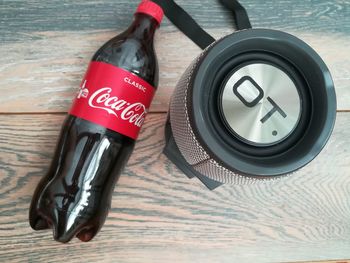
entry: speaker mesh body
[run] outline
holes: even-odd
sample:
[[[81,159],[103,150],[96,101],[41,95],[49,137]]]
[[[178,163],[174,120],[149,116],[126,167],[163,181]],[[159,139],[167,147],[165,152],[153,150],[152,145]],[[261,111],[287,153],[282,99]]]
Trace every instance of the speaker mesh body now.
[[[261,29],[251,29],[237,32],[218,40],[205,49],[192,63],[183,74],[176,87],[170,102],[169,119],[172,137],[177,147],[166,147],[169,156],[173,156],[172,160],[183,170],[194,172],[199,179],[202,175],[219,183],[239,184],[250,184],[264,180],[274,180],[293,173],[313,160],[327,143],[333,129],[336,115],[336,99],[333,82],[328,68],[319,56],[312,48],[296,37],[280,31]],[[231,71],[245,63],[258,60],[278,68],[282,67],[295,82],[303,105],[303,110],[297,127],[286,139],[271,146],[262,147],[249,145],[237,136],[229,132],[220,114],[218,98],[223,86],[224,81]],[[247,126],[247,118],[243,118],[241,122]],[[264,76],[264,72],[257,72],[252,73]],[[182,161],[176,158],[181,153]],[[272,96],[270,91],[264,97]],[[311,113],[317,111],[317,115]],[[232,116],[241,117],[237,114]]]
[[[207,53],[210,49],[212,45],[211,45],[196,58],[186,70],[178,82],[170,102],[170,121],[173,135],[180,152],[193,169],[209,178],[219,182],[233,184],[250,184],[258,180],[254,178],[240,175],[228,169],[216,161],[201,145],[196,137],[191,124],[189,116],[192,105],[189,99],[192,89],[192,83],[198,66]]]

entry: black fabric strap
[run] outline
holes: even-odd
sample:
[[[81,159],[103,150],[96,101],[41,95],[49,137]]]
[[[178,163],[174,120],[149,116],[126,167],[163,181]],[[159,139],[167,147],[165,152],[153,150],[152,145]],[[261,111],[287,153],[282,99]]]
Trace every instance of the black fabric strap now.
[[[201,48],[204,49],[216,40],[197,24],[195,20],[183,9],[172,0],[151,0],[160,6],[161,6],[165,14],[168,18],[173,24],[196,44]],[[252,28],[246,11],[242,5],[236,0],[220,0],[223,5],[230,10],[231,10],[235,18],[236,24],[236,28],[239,30],[250,28]]]
[[[245,9],[238,1],[234,0],[220,0],[224,6],[233,12],[235,18],[236,24],[237,29],[240,30],[251,28],[251,24],[246,10]]]
[[[151,0],[161,6],[165,14],[172,23],[181,31],[195,43],[201,48],[204,49],[216,40],[199,26],[195,20],[183,9],[172,0]]]

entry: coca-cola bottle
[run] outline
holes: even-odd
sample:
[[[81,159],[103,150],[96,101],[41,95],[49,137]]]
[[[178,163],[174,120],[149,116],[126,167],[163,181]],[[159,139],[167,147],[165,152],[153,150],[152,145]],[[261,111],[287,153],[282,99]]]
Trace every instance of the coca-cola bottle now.
[[[153,43],[154,34],[162,19],[164,13],[158,5],[150,1],[142,1],[135,14],[135,19],[128,29],[102,46],[93,57],[76,98],[62,129],[52,164],[47,174],[42,179],[37,187],[31,202],[29,218],[31,227],[35,230],[52,228],[54,233],[54,239],[61,242],[68,242],[75,236],[84,241],[90,241],[101,228],[108,213],[115,184],[123,168],[127,162],[133,150],[140,128],[143,123],[158,84],[158,65]]]

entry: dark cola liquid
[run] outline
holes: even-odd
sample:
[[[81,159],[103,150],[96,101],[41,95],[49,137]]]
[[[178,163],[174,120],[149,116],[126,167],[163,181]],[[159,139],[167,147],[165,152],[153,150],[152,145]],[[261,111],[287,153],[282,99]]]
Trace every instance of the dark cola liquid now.
[[[102,226],[110,208],[111,197],[117,180],[132,152],[135,144],[133,139],[85,120],[69,115],[64,123],[54,157],[47,175],[41,180],[34,194],[30,209],[30,224],[33,229],[38,230],[52,228],[54,233],[54,239],[61,242],[67,242],[76,236],[83,241],[88,241],[92,239]],[[111,64],[131,72],[146,81],[154,87],[158,87],[158,65],[153,45],[153,37],[158,24],[154,18],[141,13],[135,15],[135,20],[128,30],[107,42],[94,56],[92,60]]]

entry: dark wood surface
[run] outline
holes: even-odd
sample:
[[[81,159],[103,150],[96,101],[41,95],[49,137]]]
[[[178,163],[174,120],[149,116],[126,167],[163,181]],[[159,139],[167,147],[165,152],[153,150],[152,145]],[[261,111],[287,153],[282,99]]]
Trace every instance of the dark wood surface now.
[[[325,150],[313,163],[290,177],[274,182],[268,182],[245,186],[226,185],[210,192],[196,179],[189,180],[161,153],[163,146],[163,130],[166,114],[153,114],[148,118],[134,153],[115,190],[111,211],[104,227],[94,241],[86,244],[74,239],[69,245],[61,245],[52,240],[52,231],[33,232],[28,225],[28,208],[33,191],[42,175],[47,171],[53,150],[64,115],[0,115],[1,137],[0,240],[0,258],[5,262],[15,261],[26,262],[31,260],[35,262],[61,262],[65,258],[71,262],[81,262],[83,258],[90,262],[97,259],[113,262],[266,262],[349,258],[350,234],[350,182],[349,177],[350,157],[348,149],[344,145],[350,145],[348,113],[339,113],[334,135]]]
[[[102,2],[81,0],[71,1],[3,0],[0,9],[0,52],[1,56],[0,73],[0,85],[2,92],[0,99],[0,112],[66,112],[77,89],[89,61],[95,51],[105,42],[124,29],[132,21],[132,14],[138,1],[124,1],[107,0]],[[253,27],[279,29],[296,35],[311,45],[323,58],[332,72],[338,95],[338,110],[350,110],[350,91],[349,87],[350,59],[348,45],[350,41],[350,2],[339,0],[335,1],[287,0],[281,1],[243,0],[242,4],[246,6],[251,18]],[[157,35],[156,44],[161,70],[160,88],[157,93],[151,111],[162,112],[167,110],[169,98],[177,81],[190,62],[200,53],[200,49],[180,33],[165,19]],[[200,0],[186,1],[182,0],[177,2],[191,13],[201,25],[216,37],[223,36],[234,31],[232,18],[216,0]]]
[[[50,231],[34,232],[28,225],[28,209],[32,193],[38,182],[48,169],[61,124],[91,56],[98,47],[129,24],[138,0],[75,1],[3,0],[0,4],[0,253],[0,262],[225,262],[281,262],[350,259],[350,110],[350,1],[344,0],[327,1],[297,0],[268,1],[256,0],[240,0],[248,10],[253,26],[278,29],[297,35],[316,49],[327,63],[333,75],[338,96],[338,116],[334,133],[327,147],[316,160],[296,174],[274,182],[263,182],[248,186],[226,185],[210,192],[196,179],[188,180],[162,153],[164,124],[170,95],[182,72],[200,50],[165,20],[157,36],[156,42],[161,69],[161,84],[136,148],[114,192],[111,211],[104,227],[97,237],[91,243],[81,243],[77,239],[65,246],[54,242]],[[212,34],[219,37],[232,31],[232,19],[215,0],[176,1],[193,15]]]

